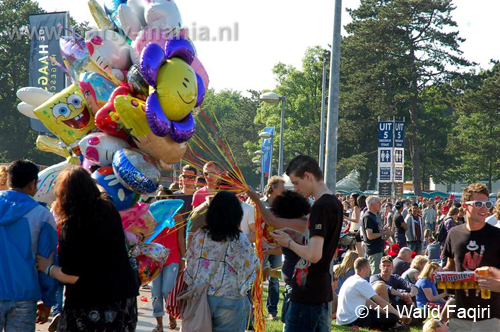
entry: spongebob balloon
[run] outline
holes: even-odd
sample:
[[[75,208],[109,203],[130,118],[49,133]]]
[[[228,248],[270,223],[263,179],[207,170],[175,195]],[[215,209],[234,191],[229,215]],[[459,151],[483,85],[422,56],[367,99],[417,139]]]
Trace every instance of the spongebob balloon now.
[[[93,116],[77,84],[73,84],[52,97],[35,109],[34,113],[53,134],[60,138],[62,142],[71,147],[76,147],[76,153],[78,149],[77,141],[95,128]]]

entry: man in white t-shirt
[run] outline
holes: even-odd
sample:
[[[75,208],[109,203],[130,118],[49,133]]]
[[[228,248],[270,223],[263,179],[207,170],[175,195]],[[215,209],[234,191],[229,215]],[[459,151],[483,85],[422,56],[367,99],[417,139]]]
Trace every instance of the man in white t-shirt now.
[[[255,214],[254,207],[245,202],[242,202],[243,216],[240,226],[242,233],[246,235],[251,243],[255,243]]]
[[[409,323],[411,318],[404,316],[400,316],[394,307],[378,295],[366,279],[371,274],[369,261],[364,258],[358,258],[354,263],[355,274],[347,279],[343,284],[340,290],[339,294],[336,323],[340,325],[354,326],[371,329],[380,329],[385,330],[390,329],[398,331],[409,331],[408,325],[398,325],[398,319],[405,323]]]

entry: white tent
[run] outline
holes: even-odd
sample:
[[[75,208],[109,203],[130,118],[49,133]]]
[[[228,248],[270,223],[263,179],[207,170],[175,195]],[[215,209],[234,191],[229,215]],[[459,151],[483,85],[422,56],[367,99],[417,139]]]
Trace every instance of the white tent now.
[[[358,171],[354,170],[347,175],[347,176],[336,183],[336,190],[343,190],[348,191],[359,190],[360,187],[359,182],[359,177],[360,175]]]

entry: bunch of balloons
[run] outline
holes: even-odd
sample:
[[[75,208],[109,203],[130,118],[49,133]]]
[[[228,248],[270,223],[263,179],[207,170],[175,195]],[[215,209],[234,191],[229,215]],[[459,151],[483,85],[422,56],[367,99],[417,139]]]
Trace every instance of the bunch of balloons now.
[[[182,28],[182,18],[174,0],[104,0],[104,8],[94,0],[88,0],[89,7],[97,25],[98,30],[88,31],[83,38],[74,32],[59,39],[63,64],[57,63],[73,83],[64,90],[54,93],[35,87],[23,87],[16,93],[22,102],[17,106],[22,115],[41,120],[50,133],[38,136],[37,145],[38,149],[64,156],[66,160],[39,173],[38,191],[34,199],[50,204],[55,200],[53,189],[59,173],[69,164],[79,164],[90,172],[99,185],[108,193],[121,214],[128,239],[133,243],[137,243],[142,256],[148,256],[151,251],[143,250],[144,233],[154,234],[157,224],[147,205],[138,202],[140,196],[154,193],[158,188],[161,178],[161,170],[168,170],[174,164],[181,160],[186,151],[188,141],[195,132],[195,123],[192,111],[202,104],[210,79],[198,58],[195,47]],[[153,265],[150,258],[140,260],[150,267],[141,271],[154,270],[150,273],[143,273],[146,280],[157,272],[152,268],[160,264],[157,258]],[[169,255],[161,254],[161,259]]]

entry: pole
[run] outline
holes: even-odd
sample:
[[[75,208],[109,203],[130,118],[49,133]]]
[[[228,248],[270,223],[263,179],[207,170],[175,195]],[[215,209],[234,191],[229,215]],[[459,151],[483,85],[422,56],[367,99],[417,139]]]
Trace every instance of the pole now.
[[[274,135],[270,138],[272,141],[270,145],[270,165],[269,170],[268,179],[272,177],[272,168],[273,152],[274,136]],[[278,176],[280,176],[279,173]]]
[[[339,100],[340,59],[341,25],[342,0],[335,0],[334,28],[333,37],[333,44],[330,62],[330,78],[329,91],[328,110],[327,133],[326,151],[325,174],[326,186],[335,193],[336,185],[337,155],[337,140],[338,122]]]
[[[325,112],[326,90],[326,58],[323,63],[323,67],[322,88],[321,113],[320,136],[319,161],[319,165],[322,171],[324,171],[325,147]]]
[[[261,166],[260,170],[261,174],[261,192],[263,195],[264,191],[264,184],[265,186],[264,181],[264,159],[262,155],[261,157]]]
[[[278,176],[282,176],[283,172],[283,142],[284,126],[284,122],[285,104],[286,98],[287,97],[284,96],[280,97],[280,98],[282,102],[281,119],[280,130],[280,135],[279,154],[278,175]]]

